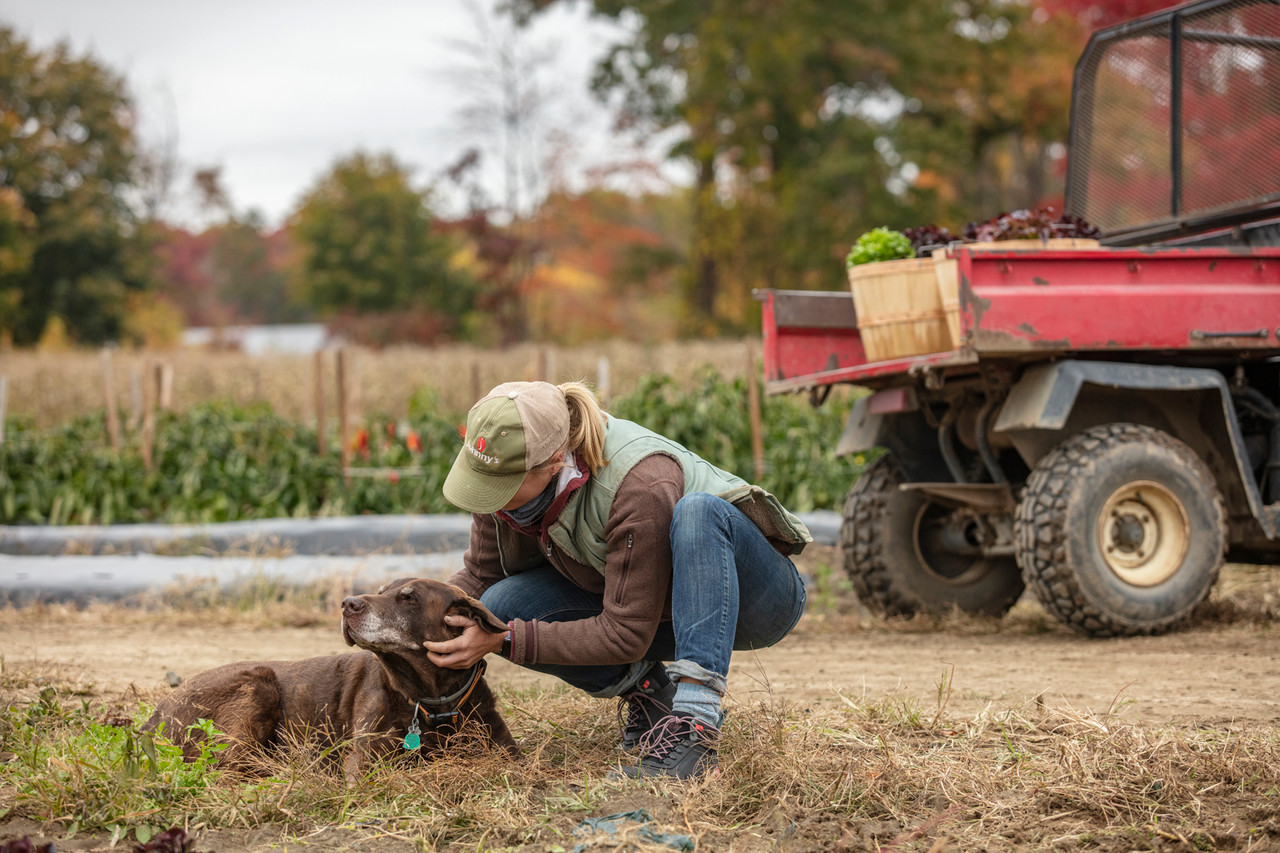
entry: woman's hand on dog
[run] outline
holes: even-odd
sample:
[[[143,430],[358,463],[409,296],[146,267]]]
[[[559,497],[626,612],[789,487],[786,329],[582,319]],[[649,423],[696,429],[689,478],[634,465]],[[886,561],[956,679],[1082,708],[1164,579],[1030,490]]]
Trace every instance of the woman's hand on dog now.
[[[493,653],[500,653],[504,635],[491,633],[479,627],[473,619],[459,614],[449,614],[444,617],[445,623],[451,626],[464,628],[463,633],[457,637],[444,641],[427,641],[422,644],[428,650],[428,658],[436,665],[444,668],[463,669],[471,667],[488,654]]]

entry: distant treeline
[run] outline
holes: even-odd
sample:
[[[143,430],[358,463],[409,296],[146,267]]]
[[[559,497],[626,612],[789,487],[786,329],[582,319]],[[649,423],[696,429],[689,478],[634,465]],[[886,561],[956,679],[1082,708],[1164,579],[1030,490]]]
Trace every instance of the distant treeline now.
[[[618,106],[618,125],[641,137],[677,140],[661,156],[692,177],[689,184],[624,193],[614,188],[623,164],[569,190],[561,177],[582,140],[549,120],[549,103],[522,101],[522,134],[548,127],[561,135],[556,154],[530,182],[539,192],[510,192],[506,202],[488,197],[476,176],[489,139],[466,140],[454,164],[407,164],[393,152],[350,152],[301,192],[285,226],[269,229],[255,212],[240,210],[222,185],[218,164],[185,169],[172,151],[150,149],[135,133],[142,120],[123,74],[63,44],[41,51],[0,21],[0,345],[170,344],[185,326],[321,319],[351,342],[370,344],[465,342],[503,346],[533,340],[570,344],[617,339],[640,341],[750,333],[759,328],[754,288],[843,288],[843,258],[858,235],[877,226],[958,225],[1061,199],[1073,65],[1091,28],[1164,6],[1168,0],[1050,0],[888,4],[874,0],[678,3],[593,1],[592,12],[622,21],[593,78],[602,101]],[[433,205],[435,187],[414,182],[422,170],[471,200],[467,212],[442,217]],[[201,204],[210,227],[192,230],[166,218],[170,201],[184,190]],[[567,0],[518,0],[501,6],[518,27]],[[631,174],[657,176],[661,163],[626,164]],[[470,71],[491,80],[499,68]]]

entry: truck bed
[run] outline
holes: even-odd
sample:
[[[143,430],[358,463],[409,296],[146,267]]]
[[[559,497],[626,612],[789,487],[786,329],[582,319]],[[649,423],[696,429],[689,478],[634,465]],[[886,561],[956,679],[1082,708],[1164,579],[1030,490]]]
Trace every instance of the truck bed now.
[[[904,373],[976,370],[979,362],[993,359],[1032,360],[1097,353],[1117,357],[1175,351],[1185,356],[1188,351],[1255,351],[1258,358],[1280,356],[1280,248],[1179,248],[1008,250],[957,246],[945,250],[956,260],[959,277],[960,345],[950,351],[875,362],[866,357],[850,292],[765,290],[756,294],[763,304],[763,353],[767,392],[806,391],[837,383],[883,385]]]

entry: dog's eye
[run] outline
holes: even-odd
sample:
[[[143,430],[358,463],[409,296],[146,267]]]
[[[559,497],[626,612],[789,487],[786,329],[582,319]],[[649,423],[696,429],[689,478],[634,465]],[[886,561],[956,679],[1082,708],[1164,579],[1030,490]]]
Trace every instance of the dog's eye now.
[[[400,594],[400,598],[405,601],[412,601],[416,600],[417,596],[414,590],[410,589],[403,589]]]

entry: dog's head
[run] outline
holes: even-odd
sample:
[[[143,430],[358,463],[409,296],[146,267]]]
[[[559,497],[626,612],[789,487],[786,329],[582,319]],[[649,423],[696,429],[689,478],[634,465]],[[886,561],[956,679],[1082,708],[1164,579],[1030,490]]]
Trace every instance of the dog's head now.
[[[432,580],[408,578],[393,581],[385,585],[376,593],[347,597],[342,604],[342,629],[346,643],[376,652],[423,655],[422,642],[447,640],[458,635],[465,629],[447,625],[444,620],[446,615],[459,614],[473,620],[489,633],[504,633],[509,627],[500,621],[480,602],[456,586]]]

